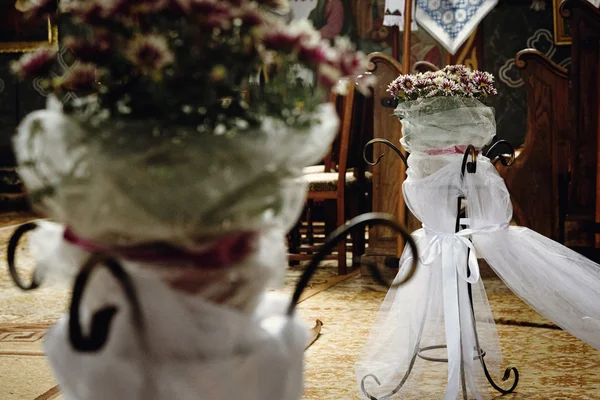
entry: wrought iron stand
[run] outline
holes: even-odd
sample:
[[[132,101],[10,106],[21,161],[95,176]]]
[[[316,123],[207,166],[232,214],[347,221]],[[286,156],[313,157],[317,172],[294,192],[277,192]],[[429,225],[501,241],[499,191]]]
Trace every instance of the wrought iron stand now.
[[[371,400],[386,400],[398,393],[409,378],[417,358],[433,362],[448,362],[448,359],[428,356],[424,353],[428,351],[447,348],[446,344],[423,347],[418,343],[407,370],[398,385],[388,394],[381,397],[376,397],[367,392],[365,385],[366,378],[371,378],[380,386],[380,381],[374,374],[368,374],[361,380],[361,390],[366,397]],[[489,383],[494,389],[503,394],[508,394],[514,392],[519,380],[519,371],[514,367],[507,367],[501,380],[506,381],[510,378],[511,370],[514,374],[514,380],[510,388],[504,389],[494,381],[489,372],[484,359],[486,353],[480,346],[473,306],[472,285],[468,283],[468,294],[471,307],[471,314],[473,322],[476,345],[474,359],[479,359],[485,375]],[[507,141],[499,141],[489,148],[485,155],[494,156],[494,149],[499,153],[492,158],[492,162],[500,161],[504,166],[510,166],[514,161],[514,149]],[[464,155],[461,167],[461,177],[464,177],[465,171],[469,173],[476,173],[477,150],[470,144]],[[371,165],[376,165],[384,154],[380,155],[373,163],[367,159],[367,147],[375,143],[380,143],[390,146],[401,158],[408,168],[406,158],[396,146],[387,140],[379,139],[374,139],[366,144],[363,154],[366,162]],[[464,197],[459,197],[457,201],[457,212],[455,229],[456,233],[466,226],[460,224],[462,204]],[[465,376],[464,367],[461,363],[461,378],[462,396],[464,400],[468,399],[467,387]],[[506,148],[507,153],[498,152],[502,147]],[[467,277],[471,272],[467,263]],[[471,162],[467,161],[471,155]]]

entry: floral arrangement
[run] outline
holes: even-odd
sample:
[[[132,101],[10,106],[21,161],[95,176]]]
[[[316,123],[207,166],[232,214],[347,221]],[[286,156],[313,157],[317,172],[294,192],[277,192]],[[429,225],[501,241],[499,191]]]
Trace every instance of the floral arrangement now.
[[[473,71],[463,65],[448,65],[444,69],[434,72],[429,72],[413,74],[401,75],[389,84],[387,91],[395,98],[401,102],[416,100],[420,98],[430,98],[442,96],[465,97],[473,98],[481,100],[490,95],[496,95],[497,91],[493,84],[495,78],[489,73],[476,70]]]
[[[24,7],[31,18],[52,16],[59,24],[73,30],[73,34],[63,34],[62,41],[74,63],[74,68],[63,77],[53,73],[57,63],[56,51],[47,47],[26,55],[12,64],[12,72],[22,79],[41,78],[41,83],[52,93],[74,92],[77,98],[64,104],[64,112],[74,116],[85,115],[86,122],[120,118],[145,119],[150,117],[168,123],[191,124],[201,133],[221,133],[249,129],[259,124],[262,117],[267,116],[278,118],[295,127],[310,126],[314,121],[313,111],[326,99],[325,93],[342,77],[364,71],[365,59],[348,40],[340,39],[333,44],[321,39],[317,31],[307,22],[286,24],[265,10],[286,10],[288,6],[285,0],[79,0],[61,1],[58,7],[56,0],[29,0]],[[316,85],[308,85],[298,77],[298,69],[308,69],[315,74]],[[258,78],[260,69],[270,70],[268,81],[261,82]]]

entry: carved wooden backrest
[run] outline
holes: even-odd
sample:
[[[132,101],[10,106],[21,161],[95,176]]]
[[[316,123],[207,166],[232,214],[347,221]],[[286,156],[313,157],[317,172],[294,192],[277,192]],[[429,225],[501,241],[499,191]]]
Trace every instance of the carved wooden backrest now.
[[[516,66],[521,69],[521,75],[526,88],[528,109],[525,142],[521,153],[512,166],[503,168],[498,162],[497,167],[510,192],[513,206],[513,217],[519,225],[528,227],[543,235],[558,241],[563,242],[563,205],[566,198],[566,183],[568,164],[568,120],[567,113],[568,101],[567,97],[568,89],[567,70],[554,63],[537,50],[527,49],[518,53],[516,57]]]
[[[569,106],[570,121],[572,128],[570,136],[572,161],[566,226],[565,241],[567,245],[581,247],[600,247],[600,235],[595,233],[597,224],[600,220],[600,164],[598,155],[600,130],[599,113],[600,79],[599,75],[600,45],[600,10],[586,0],[566,0],[561,7],[561,14],[568,19],[572,38],[571,54]]]

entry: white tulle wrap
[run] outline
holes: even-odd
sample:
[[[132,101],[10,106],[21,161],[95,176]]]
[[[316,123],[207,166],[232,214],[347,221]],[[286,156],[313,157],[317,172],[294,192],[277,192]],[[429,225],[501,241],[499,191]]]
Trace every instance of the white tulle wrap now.
[[[394,113],[402,122],[402,134],[401,143],[405,150],[411,154],[426,153],[431,151],[448,149],[454,146],[472,145],[478,148],[482,148],[492,140],[495,133],[496,126],[493,109],[486,106],[476,99],[472,98],[452,97],[436,97],[428,99],[424,98],[400,103]]]
[[[301,318],[285,315],[290,299],[286,296],[265,292],[261,276],[238,292],[224,305],[206,299],[206,294],[193,296],[171,289],[149,265],[121,261],[133,280],[141,306],[145,327],[140,337],[132,321],[131,306],[116,281],[104,270],[96,271],[87,286],[80,310],[83,328],[89,327],[91,314],[107,306],[116,306],[119,310],[112,323],[108,341],[98,353],[81,353],[74,350],[69,342],[68,317],[64,316],[46,335],[44,347],[65,400],[103,400],[107,399],[138,400],[202,399],[296,400],[301,398],[303,390],[303,354],[307,339],[307,330]],[[64,226],[42,220],[29,238],[30,246],[39,263],[60,266],[62,273],[75,274],[89,256],[87,252],[62,240]],[[258,239],[257,250],[239,265],[230,266],[232,270],[241,273],[274,267],[273,262],[279,262],[278,269],[285,265],[285,249],[276,235],[265,234]],[[213,284],[211,290],[219,294],[220,285]]]
[[[439,150],[476,143],[477,148],[489,142],[495,133],[491,119],[486,131],[474,129],[462,130],[454,127],[467,125],[468,120],[487,120],[493,113],[485,108],[481,117],[476,116],[477,108],[459,109],[453,114],[447,105],[442,113],[432,112],[426,126],[438,129],[439,141],[418,123],[411,121],[408,135],[403,142],[412,152],[408,158],[409,166],[403,188],[404,198],[410,210],[424,225],[412,234],[419,249],[419,266],[412,280],[388,292],[356,365],[357,379],[362,398],[368,398],[362,388],[376,399],[436,399],[453,400],[463,398],[462,368],[464,372],[464,389],[469,399],[487,399],[500,395],[489,385],[476,350],[479,346],[485,353],[484,360],[491,375],[500,386],[508,388],[513,380],[513,376],[504,383],[501,379],[504,367],[495,325],[475,255],[482,257],[515,293],[540,313],[577,337],[598,349],[600,344],[600,266],[561,245],[526,228],[509,226],[512,215],[510,197],[504,182],[486,156],[478,156],[476,173],[467,173],[461,178],[462,154],[449,154]],[[455,234],[458,196],[467,198],[466,219],[461,219],[461,230]],[[401,258],[398,280],[413,256],[407,248]],[[432,362],[415,355],[419,352],[426,357],[447,358],[449,363]],[[473,316],[470,310],[468,288],[469,282],[472,286]],[[411,109],[416,105],[406,104],[398,108]],[[405,376],[406,382],[394,393]],[[425,133],[422,141],[418,133]]]
[[[253,232],[251,251],[241,261],[218,268],[193,264],[172,265],[118,259],[133,280],[146,325],[141,338],[134,328],[130,306],[116,281],[104,270],[94,272],[85,290],[80,309],[84,333],[92,313],[112,304],[119,310],[112,323],[107,344],[97,353],[79,353],[72,348],[68,339],[68,315],[47,333],[45,349],[66,400],[144,399],[169,400],[201,399],[296,400],[302,397],[303,352],[307,341],[307,329],[297,318],[286,315],[290,299],[266,292],[268,284],[279,284],[287,265],[285,234],[301,213],[307,185],[299,178],[303,167],[320,161],[337,133],[338,118],[332,105],[323,105],[318,112],[319,123],[306,130],[293,130],[279,120],[265,119],[260,129],[238,134],[202,135],[187,127],[163,127],[151,120],[134,122],[116,121],[93,128],[69,116],[51,103],[48,108],[26,116],[14,141],[20,173],[31,195],[33,205],[57,222],[42,221],[29,237],[30,249],[37,259],[36,278],[46,284],[57,276],[70,283],[91,253],[64,239],[66,225],[79,237],[110,247],[157,243],[198,251],[235,232]],[[170,283],[191,273],[202,277],[193,293],[175,289]]]
[[[323,104],[316,115],[320,122],[305,130],[292,129],[281,120],[265,118],[260,129],[232,134],[200,134],[191,126],[161,126],[157,120],[138,121],[114,120],[93,128],[65,114],[51,101],[47,109],[30,113],[20,124],[14,143],[20,174],[27,187],[33,204],[49,216],[69,226],[81,237],[109,244],[126,245],[161,241],[181,246],[197,246],[199,241],[238,231],[249,231],[274,227],[287,231],[296,221],[304,203],[306,184],[298,179],[304,166],[311,165],[322,159],[337,132],[338,120],[333,104]]]

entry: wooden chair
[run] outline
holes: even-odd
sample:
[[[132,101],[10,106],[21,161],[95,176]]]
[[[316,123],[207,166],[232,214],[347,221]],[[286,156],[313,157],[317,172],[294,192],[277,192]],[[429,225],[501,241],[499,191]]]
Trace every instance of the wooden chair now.
[[[402,66],[394,59],[388,55],[381,53],[373,53],[368,56],[369,63],[366,74],[373,75],[378,79],[373,91],[373,95],[369,98],[370,114],[370,125],[367,129],[370,137],[386,139],[398,146],[402,135],[402,124],[393,114],[396,102],[387,91],[388,85],[402,73]],[[402,184],[406,177],[406,168],[402,161],[388,148],[376,143],[369,151],[368,155],[372,161],[376,155],[386,154],[377,165],[372,168],[372,209],[376,212],[382,212],[394,215],[399,222],[408,226],[410,230],[415,229],[419,223],[408,211],[402,195]],[[383,227],[375,227],[369,230],[368,246],[363,257],[364,263],[384,263],[397,266],[397,262],[404,248],[404,242],[393,230]]]
[[[568,153],[570,153],[568,198],[565,219],[565,245],[578,249],[585,253],[590,252],[590,256],[600,260],[600,95],[600,9],[587,0],[566,0],[561,3],[560,13],[567,19],[572,39],[569,91],[568,114],[570,128]]]
[[[417,61],[413,66],[413,71],[416,72],[422,72],[420,73],[429,72],[434,72],[440,70],[440,68],[432,63],[431,63],[427,61]]]
[[[364,172],[364,168],[349,168],[349,153],[350,145],[353,140],[358,141],[352,134],[355,129],[356,116],[354,112],[355,104],[355,81],[351,78],[348,82],[349,87],[346,95],[340,96],[332,93],[331,102],[336,105],[340,121],[339,133],[322,165],[307,168],[303,177],[308,183],[307,206],[305,210],[307,229],[312,229],[312,221],[310,214],[315,203],[320,202],[331,205],[331,209],[335,217],[333,224],[338,227],[346,223],[347,217],[351,218],[364,210],[364,201],[368,186],[370,174]],[[292,261],[311,259],[314,249],[310,244],[306,247],[298,246],[297,242],[290,245],[290,253],[288,258]],[[338,274],[343,275],[347,273],[347,243],[343,241],[337,247]],[[353,260],[357,260],[364,248],[365,237],[364,232],[357,232],[352,235]],[[300,234],[298,225],[291,235],[294,240],[298,241]]]

